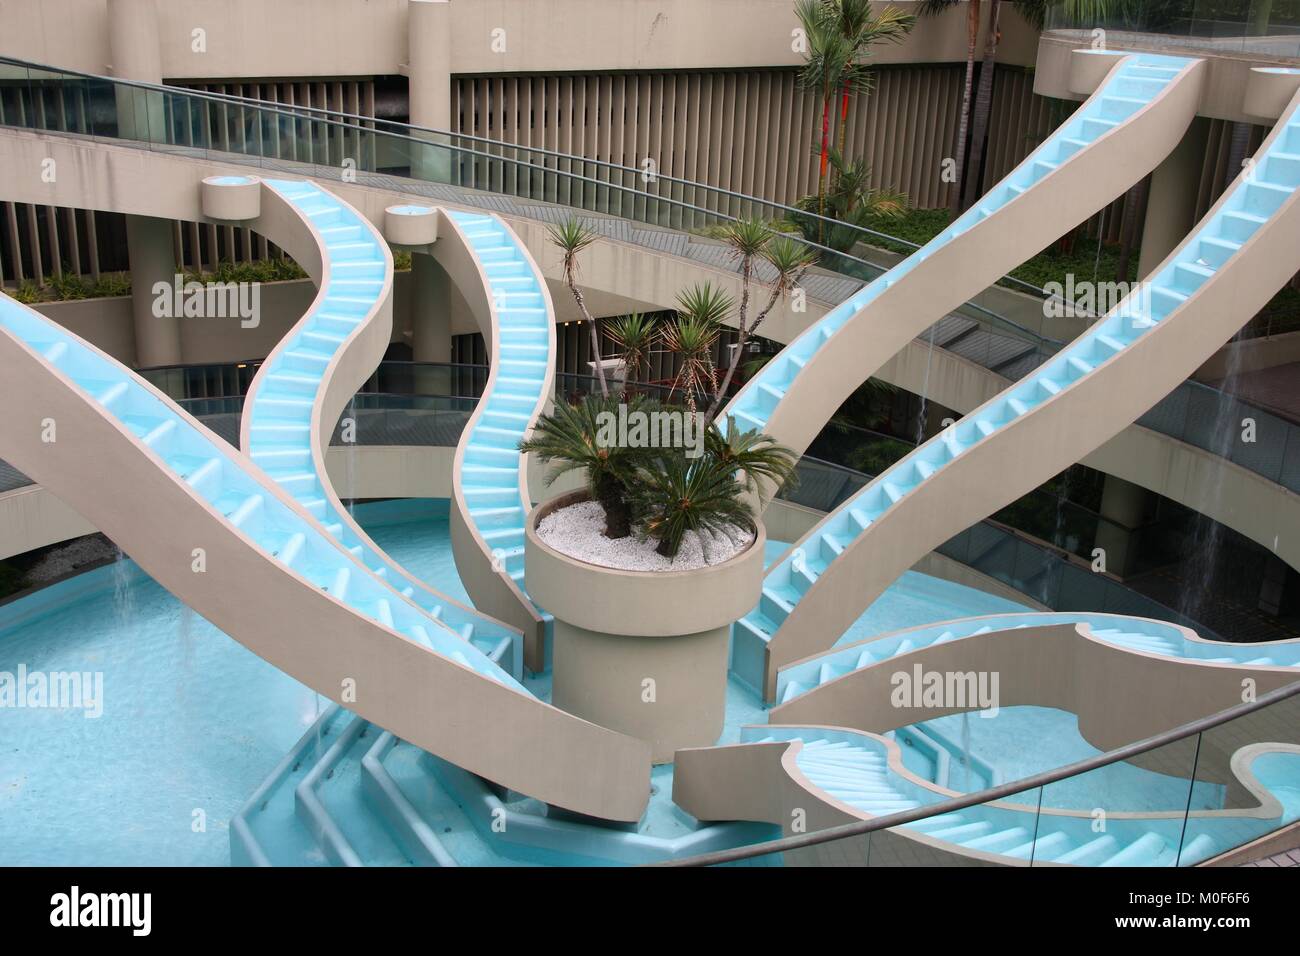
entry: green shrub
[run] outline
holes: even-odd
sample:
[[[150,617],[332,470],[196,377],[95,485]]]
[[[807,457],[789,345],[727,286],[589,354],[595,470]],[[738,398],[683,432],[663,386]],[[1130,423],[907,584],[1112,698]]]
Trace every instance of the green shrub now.
[[[678,416],[686,412],[638,395],[626,398],[589,396],[575,405],[561,404],[540,420],[529,438],[518,447],[552,466],[546,483],[572,470],[585,473],[588,494],[604,510],[606,538],[621,538],[633,533],[658,540],[657,552],[670,559],[676,556],[686,531],[715,532],[736,528],[754,531],[760,514],[752,509],[762,481],[770,485],[792,484],[797,456],[764,434],[732,430],[726,436],[712,423],[701,433],[702,443],[689,449],[684,442],[668,447],[635,447],[605,440],[602,434],[611,419],[620,420],[619,405],[627,404],[627,416],[671,411]]]

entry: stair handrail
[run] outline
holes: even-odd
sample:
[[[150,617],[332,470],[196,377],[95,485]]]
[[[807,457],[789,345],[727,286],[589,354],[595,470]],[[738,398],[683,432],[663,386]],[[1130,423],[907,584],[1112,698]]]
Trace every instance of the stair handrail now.
[[[1300,680],[1260,695],[1253,701],[1242,703],[1103,753],[993,787],[919,807],[840,825],[809,833],[647,865],[673,867],[713,866],[804,848],[907,824],[1007,798],[1132,758],[1202,733],[1300,694]]]
[[[594,158],[472,134],[326,108],[286,103],[254,97],[111,77],[0,55],[0,63],[48,72],[104,81],[159,92],[185,95],[222,102],[232,102],[310,119],[317,114],[317,120],[361,132],[382,133],[428,142],[426,137],[404,134],[401,130],[460,139],[497,148],[507,148],[595,166],[636,176],[641,176],[645,170]],[[913,251],[922,248],[923,244],[779,202],[705,183],[656,172],[654,179],[715,193],[743,202],[767,207],[900,245]],[[996,281],[1013,283],[1042,298],[1051,299],[1061,296],[1009,274]],[[447,148],[459,149],[484,158],[504,160],[504,156],[452,146],[449,142]],[[693,207],[728,220],[734,218],[718,211]],[[380,129],[359,124],[380,124],[398,129]],[[672,198],[653,196],[657,200],[677,204]],[[557,174],[558,170],[534,167]],[[595,180],[598,184],[608,186],[613,184]],[[526,161],[511,159],[530,166]],[[847,253],[837,253],[856,259]]]

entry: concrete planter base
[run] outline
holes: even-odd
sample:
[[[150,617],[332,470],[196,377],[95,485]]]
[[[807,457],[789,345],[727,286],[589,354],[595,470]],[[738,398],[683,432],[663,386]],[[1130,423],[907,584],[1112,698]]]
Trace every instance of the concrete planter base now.
[[[712,745],[718,741],[724,720],[729,626],[677,637],[640,637],[591,631],[557,618],[554,624],[552,704],[570,713],[651,743],[653,763],[670,763],[677,749]]]
[[[715,744],[723,727],[730,625],[757,603],[761,590],[765,536],[761,526],[754,542],[744,552],[714,566],[688,571],[627,571],[594,565],[555,551],[536,535],[537,524],[550,512],[586,499],[585,492],[572,492],[535,507],[526,524],[525,585],[532,598],[554,615],[553,704],[577,716],[650,742],[654,763],[669,763],[677,749]]]

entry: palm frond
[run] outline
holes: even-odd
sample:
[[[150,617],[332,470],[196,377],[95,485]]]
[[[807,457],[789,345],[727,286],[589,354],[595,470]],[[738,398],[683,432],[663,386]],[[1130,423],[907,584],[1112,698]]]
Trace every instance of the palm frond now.
[[[679,313],[686,315],[706,324],[720,325],[734,308],[734,298],[730,293],[706,281],[692,286],[679,292],[677,299]]]
[[[772,228],[765,222],[756,218],[746,218],[729,223],[722,228],[721,237],[731,248],[734,256],[742,258],[751,258],[760,254],[766,244],[774,234]]]
[[[772,437],[757,430],[741,431],[736,427],[734,419],[729,417],[725,432],[713,426],[706,432],[705,445],[708,455],[730,469],[733,476],[742,474],[745,487],[757,493],[763,491],[765,483],[771,491],[783,486],[791,489],[797,485],[795,467],[799,457],[793,450],[776,442]]]
[[[631,494],[639,514],[638,529],[641,536],[659,539],[658,552],[669,558],[675,557],[687,531],[710,535],[734,533],[737,529],[754,534],[757,528],[755,516],[741,494],[732,469],[721,461],[705,457],[692,461],[681,455],[664,459],[660,468],[641,468]]]

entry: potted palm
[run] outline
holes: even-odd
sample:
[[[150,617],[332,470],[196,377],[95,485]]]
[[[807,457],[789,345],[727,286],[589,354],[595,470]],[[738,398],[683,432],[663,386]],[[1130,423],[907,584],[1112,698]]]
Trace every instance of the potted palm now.
[[[551,464],[548,480],[579,468],[587,471],[587,487],[537,505],[525,525],[525,584],[532,597],[553,615],[553,703],[579,716],[649,741],[656,762],[667,762],[678,748],[714,743],[722,727],[730,626],[757,603],[761,591],[765,541],[759,510],[764,489],[792,479],[795,455],[760,433],[723,432],[711,423],[692,446],[645,447],[625,440],[608,449],[601,433],[610,423],[611,403],[590,397],[581,409],[560,408],[542,419],[524,447]],[[696,413],[635,397],[622,407],[620,423],[635,413],[703,417]],[[578,523],[593,519],[605,529],[600,535],[574,533]],[[625,516],[630,533],[620,534]],[[590,514],[594,503],[604,516]]]
[[[622,361],[625,372],[622,391],[625,397],[630,395],[636,383],[642,381],[642,371],[648,360],[657,335],[656,319],[654,315],[643,313],[632,313],[610,320],[607,325],[607,335],[622,349]]]
[[[661,340],[665,349],[678,355],[679,366],[669,394],[682,393],[688,410],[694,414],[697,408],[696,395],[712,395],[716,384],[716,371],[712,357],[725,319],[731,312],[734,302],[730,294],[705,281],[678,294],[678,309],[673,319],[663,326]]]

